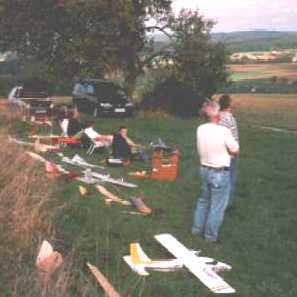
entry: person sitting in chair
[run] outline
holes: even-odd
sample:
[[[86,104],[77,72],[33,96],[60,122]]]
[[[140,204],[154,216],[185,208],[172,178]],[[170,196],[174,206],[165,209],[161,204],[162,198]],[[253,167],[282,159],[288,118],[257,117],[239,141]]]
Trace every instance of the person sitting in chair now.
[[[113,138],[112,147],[112,155],[114,158],[131,161],[132,160],[141,160],[146,161],[148,158],[144,151],[144,147],[140,145],[133,142],[128,136],[128,130],[127,128],[123,126],[119,128],[118,132],[114,134]]]
[[[94,145],[94,148],[105,147],[107,147],[111,145],[113,140],[113,136],[111,135],[104,135],[100,134],[94,130],[93,125],[94,127],[94,122],[88,122],[86,125],[86,129],[85,127],[84,132]]]

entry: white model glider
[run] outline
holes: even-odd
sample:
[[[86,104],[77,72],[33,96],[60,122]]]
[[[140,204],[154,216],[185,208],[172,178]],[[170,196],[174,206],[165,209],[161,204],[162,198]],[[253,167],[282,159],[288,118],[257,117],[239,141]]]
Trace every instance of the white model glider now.
[[[199,279],[204,284],[214,293],[221,293],[225,294],[236,293],[235,289],[225,282],[217,273],[224,270],[230,270],[231,266],[221,262],[218,262],[213,259],[206,257],[202,257],[195,255],[182,244],[174,237],[170,234],[161,234],[155,236],[155,239],[162,245],[172,254],[179,260],[183,263],[183,265]]]
[[[126,182],[122,179],[117,179],[113,178],[109,175],[102,174],[91,171],[92,172],[87,172],[88,175],[93,178],[97,180],[97,184],[99,182],[107,182],[116,185],[130,188],[134,188],[139,187],[135,184]],[[83,172],[86,173],[86,171]]]
[[[76,154],[71,160],[69,157],[64,157],[63,156],[62,161],[69,164],[78,166],[84,168],[93,168],[104,169],[104,167],[98,165],[94,165],[89,163],[81,157],[80,156]]]
[[[174,271],[186,268],[189,270],[209,288],[213,293],[235,293],[235,290],[222,279],[217,273],[226,270],[230,270],[232,267],[222,262],[218,262],[211,258],[207,257],[200,257],[198,251],[189,250],[175,238],[169,234],[161,234],[155,236],[156,240],[160,243],[172,254],[176,257],[175,259],[165,260],[151,260],[144,252],[138,242],[130,244],[130,255],[122,257],[134,272],[142,276],[150,275],[145,269],[149,269],[157,271]]]

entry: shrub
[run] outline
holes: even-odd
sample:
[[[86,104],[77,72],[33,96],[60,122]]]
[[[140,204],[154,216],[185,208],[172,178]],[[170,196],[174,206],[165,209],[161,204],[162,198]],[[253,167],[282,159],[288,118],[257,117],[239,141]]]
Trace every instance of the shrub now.
[[[190,116],[197,115],[200,108],[205,98],[198,94],[192,89],[183,83],[173,78],[171,78],[159,83],[155,87],[151,92],[144,96],[143,100],[141,104],[141,108],[147,110],[161,110],[175,115],[182,116]]]

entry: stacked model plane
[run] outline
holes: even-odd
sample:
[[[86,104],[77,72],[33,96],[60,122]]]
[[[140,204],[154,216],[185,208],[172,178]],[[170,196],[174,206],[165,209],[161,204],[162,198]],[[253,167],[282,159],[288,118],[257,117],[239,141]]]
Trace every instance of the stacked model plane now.
[[[199,256],[199,252],[189,250],[175,238],[169,234],[161,234],[155,236],[155,239],[162,245],[172,254],[176,257],[176,259],[156,261],[150,259],[143,251],[139,243],[132,243],[130,246],[130,255],[122,257],[134,272],[142,276],[150,275],[145,269],[149,269],[159,271],[174,271],[179,270],[185,267],[191,272],[214,293],[221,293],[225,294],[236,293],[235,289],[225,282],[217,273],[221,271],[230,270],[231,266],[221,262],[218,262],[211,258]]]

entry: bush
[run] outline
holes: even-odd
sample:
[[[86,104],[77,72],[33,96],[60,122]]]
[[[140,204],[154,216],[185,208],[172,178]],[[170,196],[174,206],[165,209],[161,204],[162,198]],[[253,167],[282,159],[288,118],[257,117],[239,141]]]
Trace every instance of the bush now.
[[[147,110],[160,110],[176,115],[185,117],[197,115],[200,108],[205,99],[204,97],[198,94],[192,89],[183,83],[173,78],[171,78],[159,83],[155,87],[151,92],[144,96],[143,100],[140,105],[142,109]]]

